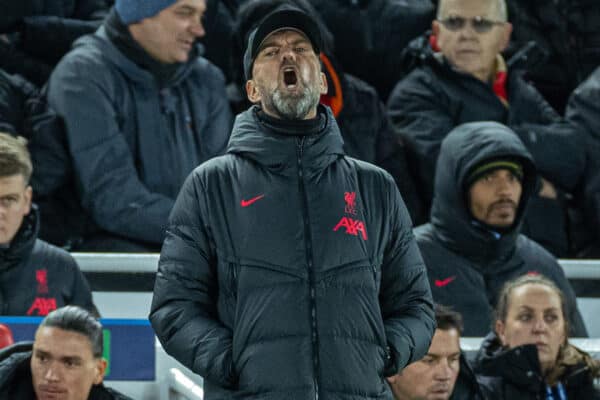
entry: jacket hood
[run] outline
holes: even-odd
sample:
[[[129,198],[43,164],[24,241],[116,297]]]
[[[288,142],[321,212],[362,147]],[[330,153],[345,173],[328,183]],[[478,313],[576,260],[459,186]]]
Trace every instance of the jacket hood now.
[[[303,160],[309,170],[320,170],[344,154],[343,147],[343,140],[336,122],[331,110],[327,107],[320,105],[318,109],[318,114],[324,117],[324,126],[318,133],[308,136],[296,136],[278,132],[262,123],[257,114],[260,109],[258,106],[254,106],[237,116],[234,125],[226,153],[233,153],[249,159],[270,169],[281,173],[297,165],[301,145]]]
[[[487,376],[501,377],[517,386],[525,388],[528,391],[537,392],[543,383],[543,379],[539,362],[537,349],[535,345],[528,345],[518,346],[511,349],[505,348],[496,334],[493,332],[486,336],[476,357],[476,373]]]
[[[436,237],[447,247],[475,261],[498,260],[509,256],[514,248],[521,226],[525,208],[535,188],[536,170],[532,157],[516,134],[506,126],[495,122],[477,122],[460,125],[453,129],[443,141],[436,167],[431,215],[431,220]],[[467,193],[465,187],[466,176],[474,166],[485,160],[490,160],[499,157],[507,157],[518,160],[523,166],[522,194],[515,221],[511,228],[499,234],[480,224],[475,224],[467,205]]]
[[[109,39],[104,26],[100,26],[94,34],[86,35],[75,41],[73,45],[73,49],[85,46],[92,46],[99,49],[105,61],[114,65],[127,76],[127,78],[139,84],[147,85],[150,82],[154,82],[154,78],[150,72],[140,67],[122,53],[119,50]],[[175,86],[185,79],[191,72],[200,52],[201,47],[195,46],[190,54],[187,62],[183,63],[169,81],[166,86]]]
[[[39,232],[39,212],[36,205],[32,204],[30,213],[25,216],[20,227],[8,248],[0,248],[0,272],[6,271],[16,266],[31,253]]]

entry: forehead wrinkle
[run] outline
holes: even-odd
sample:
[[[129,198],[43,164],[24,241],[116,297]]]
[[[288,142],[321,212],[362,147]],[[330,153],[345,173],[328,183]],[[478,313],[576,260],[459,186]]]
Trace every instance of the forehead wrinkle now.
[[[293,29],[285,29],[280,31],[276,31],[268,35],[259,46],[258,52],[262,51],[264,48],[271,47],[280,47],[281,45],[278,41],[285,41],[286,43],[290,43],[294,45],[299,43],[304,42],[308,43],[312,45],[308,37],[301,32],[297,30]],[[297,33],[298,37],[291,42],[290,41],[282,38],[287,32]]]

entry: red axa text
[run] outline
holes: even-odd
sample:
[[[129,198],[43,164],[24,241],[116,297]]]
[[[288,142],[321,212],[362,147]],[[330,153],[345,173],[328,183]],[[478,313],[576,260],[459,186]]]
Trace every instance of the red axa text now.
[[[57,307],[55,298],[45,298],[37,297],[27,312],[27,315],[31,315],[46,316],[50,312],[56,309]]]
[[[368,240],[365,226],[363,222],[359,220],[355,220],[351,218],[347,217],[343,217],[333,229],[333,231],[336,231],[342,227],[346,228],[346,234],[350,234],[358,237],[359,231],[364,241]]]

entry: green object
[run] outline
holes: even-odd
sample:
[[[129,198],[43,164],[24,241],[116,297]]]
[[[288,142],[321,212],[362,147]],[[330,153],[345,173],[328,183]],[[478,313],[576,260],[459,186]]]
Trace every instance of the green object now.
[[[109,329],[103,329],[103,356],[107,361],[107,367],[105,372],[105,376],[111,375],[110,374],[111,360],[110,356],[111,352],[111,333]]]

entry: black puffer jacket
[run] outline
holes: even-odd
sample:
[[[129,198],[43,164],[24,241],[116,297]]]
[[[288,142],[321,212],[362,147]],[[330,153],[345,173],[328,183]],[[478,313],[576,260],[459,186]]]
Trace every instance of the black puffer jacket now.
[[[439,53],[434,56],[426,52],[423,65],[413,71],[395,87],[388,102],[388,110],[394,130],[406,140],[408,160],[428,208],[433,196],[433,182],[440,145],[444,137],[455,127],[463,123],[479,121],[495,121],[506,125],[516,132],[534,158],[540,175],[565,191],[570,192],[581,178],[585,166],[584,143],[531,85],[526,82],[519,71],[509,71],[506,88],[508,97],[509,107],[504,106],[491,87],[472,76],[453,69]],[[564,206],[558,201],[535,196],[532,201],[523,231],[557,255],[564,256],[568,253],[568,239],[566,233]]]
[[[93,303],[91,292],[87,282],[72,256],[63,250],[38,239],[37,236],[39,227],[37,210],[33,207],[31,212],[26,216],[19,230],[8,248],[0,250],[0,315],[31,316],[44,316],[54,309],[67,305],[78,305],[96,314],[98,313]]]
[[[36,0],[4,1],[0,18],[0,34],[5,33],[9,34],[9,45],[0,39],[0,66],[12,73],[18,73],[40,86],[46,82],[54,66],[69,50],[74,40],[85,34],[91,33],[99,27],[108,10],[108,6],[106,0],[54,0],[50,1]]]
[[[204,163],[187,180],[175,204],[160,259],[150,317],[153,326],[166,351],[204,379],[206,399],[321,399],[325,400],[392,399],[385,378],[426,354],[434,328],[431,298],[424,265],[411,232],[411,222],[391,176],[379,168],[343,155],[341,136],[330,109],[319,106],[320,125],[310,131],[300,129],[282,130],[280,121],[273,123],[254,107],[237,117],[227,154]]]
[[[0,399],[36,400],[32,382],[32,378],[30,364],[32,353],[32,342],[20,342],[1,350],[0,351]],[[92,386],[88,400],[131,400],[130,398],[110,388],[107,388],[102,384]]]
[[[485,388],[487,387],[481,384],[480,378],[474,374],[474,372],[464,353],[461,353],[460,358],[460,371],[456,381],[454,389],[449,400],[487,400]]]
[[[476,369],[478,373],[494,378],[486,381],[485,389],[489,400],[546,400],[546,384],[543,378],[535,345],[524,345],[509,349],[504,348],[496,335],[492,333],[487,336],[482,344],[476,359]],[[568,367],[560,380],[565,390],[567,399],[584,400],[600,400],[600,393],[594,387],[593,378],[588,367],[583,364]],[[558,395],[554,394],[556,399],[561,399]]]
[[[574,336],[587,336],[582,319],[577,309],[574,292],[555,258],[535,242],[520,234],[520,229],[524,212],[534,188],[535,169],[531,156],[517,136],[503,125],[491,122],[466,124],[454,129],[443,142],[436,172],[435,196],[432,207],[431,223],[415,229],[417,241],[427,267],[434,300],[439,303],[452,306],[464,316],[464,336],[483,336],[490,330],[491,318],[499,290],[505,282],[523,274],[535,271],[553,280],[565,294]],[[523,190],[515,223],[509,231],[501,235],[493,233],[480,225],[474,224],[465,199],[464,181],[469,170],[481,161],[499,156],[519,157],[524,167]]]
[[[561,113],[571,92],[600,64],[600,9],[597,0],[554,0],[550,2],[543,0],[507,0],[508,14],[513,27],[509,52],[516,51],[529,41],[534,41],[547,55],[546,61],[528,70],[528,76],[548,101]]]

